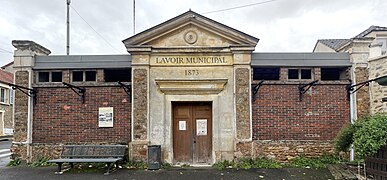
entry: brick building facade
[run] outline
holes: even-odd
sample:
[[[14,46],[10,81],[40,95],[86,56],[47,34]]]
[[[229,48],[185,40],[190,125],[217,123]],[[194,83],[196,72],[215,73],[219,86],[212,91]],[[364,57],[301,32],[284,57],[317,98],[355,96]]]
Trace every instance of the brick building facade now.
[[[62,144],[126,144],[129,148],[129,158],[136,160],[146,160],[147,145],[161,145],[163,161],[175,164],[187,163],[195,165],[200,164],[211,164],[224,160],[231,160],[235,158],[265,156],[281,161],[286,161],[299,155],[314,156],[333,151],[333,139],[342,127],[349,123],[349,103],[345,89],[348,84],[350,62],[348,53],[253,53],[259,39],[214,21],[192,11],[189,11],[172,19],[122,41],[131,55],[51,56],[49,50],[31,41],[12,41],[16,48],[15,55],[16,84],[32,89],[33,96],[17,93],[15,103],[15,140],[12,150],[16,156],[24,160],[32,161],[41,157],[57,157]]]

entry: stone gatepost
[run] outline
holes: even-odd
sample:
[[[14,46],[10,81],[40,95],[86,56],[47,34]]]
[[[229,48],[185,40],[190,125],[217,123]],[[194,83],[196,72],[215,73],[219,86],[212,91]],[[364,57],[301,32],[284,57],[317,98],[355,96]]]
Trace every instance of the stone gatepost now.
[[[348,50],[350,54],[352,66],[351,77],[353,85],[354,84],[366,81],[369,79],[368,69],[370,64],[367,62],[369,55],[370,50],[369,46],[375,38],[369,37],[367,38],[354,38],[351,45]],[[367,88],[362,88],[357,91],[354,95],[356,98],[356,105],[357,110],[356,114],[355,119],[363,117],[370,113],[369,108],[370,110],[370,104],[369,87]]]
[[[14,112],[14,141],[11,148],[14,158],[19,158],[28,162],[32,159],[32,150],[31,146],[32,140],[33,107],[33,97],[31,97],[18,90],[15,91]],[[40,55],[49,55],[51,51],[36,43],[32,41],[20,40],[15,40],[11,43],[16,49],[14,53],[14,57],[15,83],[16,85],[28,88],[32,88],[33,78],[33,71],[32,69],[34,65],[35,56]]]
[[[235,157],[244,156],[251,156],[252,142],[252,127],[251,104],[251,52],[254,51],[254,47],[236,47],[231,49],[233,53],[234,64],[235,92],[236,131],[236,140]]]
[[[128,52],[130,52],[132,56],[132,123],[132,127],[131,140],[132,140],[129,144],[129,158],[132,160],[140,160],[145,161],[147,158],[147,146],[149,142],[148,131],[149,123],[149,69],[150,49],[145,48],[132,48],[128,47]]]

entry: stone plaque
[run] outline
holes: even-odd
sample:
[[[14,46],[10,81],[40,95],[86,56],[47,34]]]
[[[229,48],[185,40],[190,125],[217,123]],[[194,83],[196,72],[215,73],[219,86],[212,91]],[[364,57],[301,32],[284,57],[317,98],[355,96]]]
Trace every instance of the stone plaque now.
[[[233,59],[231,56],[215,55],[192,56],[172,55],[166,55],[164,56],[152,56],[150,59],[150,65],[155,66],[202,66],[231,65],[233,64]]]
[[[185,35],[184,37],[185,41],[189,44],[194,44],[197,40],[198,37],[196,32],[192,31],[188,31]]]

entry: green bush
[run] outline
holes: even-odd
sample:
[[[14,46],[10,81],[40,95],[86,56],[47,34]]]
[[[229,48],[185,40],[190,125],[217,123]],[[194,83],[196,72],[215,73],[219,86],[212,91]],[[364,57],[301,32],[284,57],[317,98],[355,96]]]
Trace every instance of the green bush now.
[[[349,125],[343,128],[342,128],[340,132],[336,138],[335,143],[335,149],[338,151],[344,151],[344,152],[349,150],[349,149],[353,143],[353,137],[356,130],[354,129],[356,129],[354,124],[349,124]]]
[[[373,116],[371,116],[373,117],[369,120],[363,122],[361,127],[357,129],[355,133],[353,138],[354,140],[353,144],[354,144],[355,151],[357,156],[361,158],[367,156],[371,156],[377,152],[382,146],[386,144],[387,140],[387,115],[383,114],[378,114]]]
[[[355,123],[343,128],[336,138],[335,147],[337,151],[348,151],[352,143],[354,146],[357,157],[362,158],[366,156],[370,156],[377,152],[382,146],[386,144],[387,140],[387,114],[377,114],[373,116],[367,116],[355,122]]]

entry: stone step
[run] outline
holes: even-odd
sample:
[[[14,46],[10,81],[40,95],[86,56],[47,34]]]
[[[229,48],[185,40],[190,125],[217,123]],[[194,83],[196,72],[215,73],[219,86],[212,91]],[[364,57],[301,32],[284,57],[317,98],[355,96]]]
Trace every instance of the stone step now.
[[[335,180],[356,180],[358,179],[355,174],[354,174],[349,170],[345,164],[331,164],[333,165],[328,165],[328,168],[333,176],[334,176]]]

